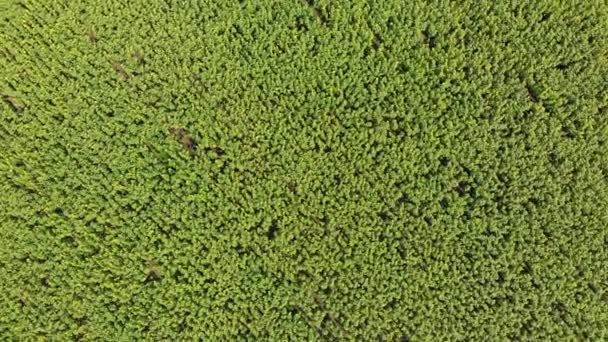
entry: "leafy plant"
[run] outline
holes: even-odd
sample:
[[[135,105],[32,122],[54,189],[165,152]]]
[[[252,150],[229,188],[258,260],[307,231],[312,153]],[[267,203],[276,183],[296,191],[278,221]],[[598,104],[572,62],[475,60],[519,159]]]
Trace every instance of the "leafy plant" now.
[[[0,5],[0,192],[0,336],[7,340],[321,340],[602,340],[608,338],[608,153],[608,7],[600,2],[512,1],[203,1],[81,1],[5,0]]]

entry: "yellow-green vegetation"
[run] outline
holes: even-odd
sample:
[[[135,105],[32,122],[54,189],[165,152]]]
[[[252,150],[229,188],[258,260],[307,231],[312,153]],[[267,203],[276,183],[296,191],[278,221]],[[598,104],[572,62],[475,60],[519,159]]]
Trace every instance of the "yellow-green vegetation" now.
[[[608,4],[604,1],[243,0],[239,1],[115,0],[0,0],[0,335],[2,340],[132,340],[276,340],[443,341],[450,340],[608,340]]]

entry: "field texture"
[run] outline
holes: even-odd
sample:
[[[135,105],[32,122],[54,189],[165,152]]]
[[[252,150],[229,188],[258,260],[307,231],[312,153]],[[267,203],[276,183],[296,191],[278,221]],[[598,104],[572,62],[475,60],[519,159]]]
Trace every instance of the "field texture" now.
[[[90,341],[183,340],[225,341],[244,340],[410,341],[429,340],[608,340],[608,4],[604,1],[408,1],[252,0],[248,1],[106,0],[0,0],[0,336],[2,340]]]

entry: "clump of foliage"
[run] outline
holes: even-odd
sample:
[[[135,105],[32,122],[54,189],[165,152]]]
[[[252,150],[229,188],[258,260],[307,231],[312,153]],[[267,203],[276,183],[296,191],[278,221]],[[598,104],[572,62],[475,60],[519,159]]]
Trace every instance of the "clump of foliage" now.
[[[293,0],[211,1],[5,0],[0,3],[0,320],[0,336],[7,340],[193,340],[359,340],[363,341],[454,340],[600,340],[608,338],[608,7],[600,1],[367,1]]]

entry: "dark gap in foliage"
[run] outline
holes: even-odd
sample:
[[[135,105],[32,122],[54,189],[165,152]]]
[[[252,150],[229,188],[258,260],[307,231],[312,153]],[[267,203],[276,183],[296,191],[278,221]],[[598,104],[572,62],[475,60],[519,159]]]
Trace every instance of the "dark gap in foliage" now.
[[[274,45],[278,48],[281,53],[281,54],[285,54],[287,50],[286,49],[282,43],[280,42],[278,42],[278,43]],[[262,89],[262,87],[258,86],[259,89]]]
[[[402,74],[406,74],[408,72],[408,68],[405,63],[401,62],[397,64],[397,68],[398,73]]]
[[[155,268],[154,268],[150,270],[149,270],[144,281],[144,284],[150,284],[148,283],[158,282],[162,280],[162,276],[159,271]]]
[[[394,16],[392,16],[388,18],[386,22],[386,27],[390,30],[391,30],[395,27],[396,23],[396,20]]]
[[[232,311],[232,305],[233,307],[235,303],[233,298],[228,298],[223,304],[222,306],[224,310]]]
[[[561,130],[562,136],[569,139],[572,139],[576,137],[576,135],[573,130],[569,127],[565,125],[562,125]]]
[[[27,11],[31,11],[31,10],[26,4],[24,1],[20,1],[16,3],[23,9]]]
[[[453,192],[454,191],[461,197],[468,193],[468,189],[470,185],[471,184],[467,181],[460,181],[457,185],[452,188]]]
[[[317,36],[316,35],[313,39],[313,43],[312,47],[309,48],[309,56],[311,57],[315,57],[318,53],[320,44],[319,40]]]
[[[65,119],[65,118],[62,114],[58,113],[52,115],[52,118],[59,123],[63,123]]]
[[[288,190],[292,193],[296,194],[297,192],[297,184],[294,182],[289,182],[287,185]]]
[[[22,113],[25,107],[19,100],[18,101],[15,97],[7,95],[3,95],[3,99],[9,106],[12,110],[12,111],[16,113]]]
[[[397,204],[404,205],[402,204],[413,203],[410,198],[408,193],[403,192],[405,193],[400,194],[402,195],[397,199]]]
[[[68,72],[69,71],[61,70],[60,69],[59,74],[62,76],[67,79],[73,80],[77,80],[77,77],[76,77]]]
[[[483,235],[487,237],[496,236],[497,234],[496,232],[492,230],[489,227],[485,229],[482,233]]]
[[[131,56],[134,60],[136,64],[142,66],[146,64],[146,62],[143,54],[141,51],[137,50],[132,53]]]
[[[470,80],[473,74],[473,72],[470,66],[469,67],[468,65],[463,68],[464,75],[466,80]]]
[[[570,68],[577,63],[575,62],[563,62],[558,64],[557,64],[555,68],[561,71],[564,71]]]
[[[85,260],[99,254],[100,250],[100,248],[98,247],[92,247],[92,250],[79,256],[81,260]]]
[[[313,277],[307,270],[301,269],[297,272],[296,276],[299,282],[300,283],[309,281],[313,279]]]
[[[289,316],[294,317],[298,314],[298,310],[295,306],[291,305],[287,307],[286,310]]]
[[[176,232],[178,229],[176,224],[174,223],[170,223],[172,224],[167,225],[165,229],[161,228],[160,229],[161,233],[164,235],[168,238],[172,236],[174,232]]]
[[[433,35],[431,33],[428,29],[426,29],[422,32],[424,44],[425,43],[431,50],[436,46],[436,37]]]
[[[342,177],[339,175],[335,175],[333,176],[334,184],[339,185],[343,184],[342,183]]]
[[[234,248],[235,252],[240,256],[247,254],[247,250],[239,243]]]
[[[383,44],[383,40],[379,33],[374,33],[374,39],[373,37],[372,47],[374,50],[378,50],[381,45]]]
[[[567,317],[569,314],[567,306],[562,302],[560,301],[556,301],[552,303],[552,308],[558,317],[559,316],[562,320],[566,321]]]
[[[276,236],[278,232],[279,228],[278,229],[278,224],[276,220],[273,220],[269,228],[266,233],[266,235],[269,240],[273,240]]]
[[[218,110],[224,111],[226,110],[226,106],[228,103],[228,99],[225,97],[221,97],[220,99],[216,101],[216,106]]]
[[[592,282],[588,282],[588,286],[590,290],[594,293],[598,293],[599,292],[599,288],[593,283]]]
[[[329,19],[324,15],[320,9],[320,8],[316,7],[315,4],[314,0],[301,0],[302,4],[303,3],[310,8],[313,14],[319,21],[323,26],[328,26],[329,22]]]
[[[176,269],[172,276],[173,279],[177,282],[181,282],[183,280],[184,276],[182,272],[178,269],[177,271]]]
[[[213,147],[205,147],[204,150],[208,152],[214,152],[216,155],[221,156],[225,154],[225,150],[220,147],[216,146],[211,146]]]
[[[527,261],[525,261],[522,268],[522,272],[525,274],[533,274],[533,267],[531,262]]]
[[[78,245],[76,241],[73,236],[67,235],[69,236],[65,236],[60,239],[61,242],[72,246],[72,247],[76,247]]]
[[[387,221],[389,218],[389,214],[385,211],[381,211],[383,212],[379,212],[378,215],[383,221]]]
[[[186,329],[187,325],[186,319],[182,319],[179,324],[177,329],[179,333],[183,332]]]
[[[47,277],[43,277],[42,279],[41,277],[40,284],[41,286],[46,288],[49,287],[49,279]]]
[[[522,325],[520,329],[520,338],[515,339],[518,340],[522,340],[522,337],[524,337],[530,334],[532,330],[532,319],[527,319]]]
[[[502,130],[502,137],[507,139],[513,137],[513,128],[509,127],[507,127]]]
[[[532,205],[536,206],[539,206],[540,204],[540,199],[536,197],[531,197],[530,199],[529,197],[529,201]]]
[[[127,212],[131,213],[135,211],[135,209],[131,203],[127,203],[127,204],[122,206],[122,209]]]
[[[259,231],[259,229],[263,226],[264,222],[264,219],[261,219],[253,225],[254,226],[250,228],[249,231]],[[255,209],[254,212],[256,214],[260,211],[257,209]]]
[[[129,73],[121,63],[117,62],[113,62],[112,65],[113,70],[122,77],[123,80],[126,81],[130,79],[131,77],[131,75]]]
[[[551,18],[551,13],[549,12],[543,12],[539,22],[541,22],[541,23],[546,21]]]
[[[542,229],[542,232],[546,239],[548,240],[552,240],[553,236],[552,232],[546,229]]]
[[[533,86],[528,83],[526,83],[526,89],[529,99],[533,102],[539,102],[538,92],[537,91]]]
[[[533,116],[534,112],[534,110],[532,109],[526,109],[522,114],[521,120],[528,120]]]
[[[163,243],[161,239],[157,239],[151,244],[153,245],[155,249],[161,249],[163,247]]]
[[[405,247],[403,246],[403,242],[400,242],[398,247],[397,250],[398,253],[402,261],[403,259],[403,261],[407,260],[405,251]]]
[[[169,131],[177,140],[182,146],[185,150],[194,155],[197,144],[196,140],[190,135],[188,133],[184,128],[180,127],[170,127]]]
[[[87,316],[81,316],[83,317],[79,317],[75,318],[76,325],[80,327],[85,325],[88,319]],[[84,336],[85,335],[81,336],[84,337]]]
[[[308,25],[307,27],[306,21],[304,16],[298,15],[300,16],[296,16],[294,25],[297,30],[301,32],[305,32],[309,30]],[[281,51],[284,52],[286,51]]]
[[[393,298],[394,299],[392,299],[384,305],[384,308],[386,308],[390,310],[392,310],[396,307],[397,301],[397,300]]]
[[[242,36],[243,35],[243,31],[240,25],[235,23],[235,24],[232,25],[232,26],[234,30],[238,36]]]
[[[107,235],[106,231],[102,228],[103,229],[96,229],[94,230],[94,234],[98,237],[103,240],[104,239],[108,236]]]
[[[505,273],[502,271],[500,271],[498,272],[497,283],[501,285],[504,284],[505,280]]]
[[[576,276],[579,278],[585,278],[586,274],[585,266],[579,265],[576,266],[576,272],[577,270]]]
[[[319,332],[318,333],[324,337],[325,337],[331,340],[337,340],[337,338],[330,330],[332,325],[338,326],[337,325],[337,324],[334,319],[333,319],[329,313],[325,313],[318,328]]]
[[[425,223],[430,226],[431,225],[433,224],[433,219],[431,217],[427,216],[425,216],[424,219]]]
[[[319,217],[313,216],[309,216],[302,214],[303,216],[311,218],[314,222],[316,224],[322,226],[322,225],[326,225],[329,221],[328,217],[324,214],[323,216]]]
[[[95,44],[97,43],[99,39],[97,33],[93,29],[86,31],[86,35],[90,43]]]
[[[564,162],[564,158],[559,156],[557,152],[553,151],[550,151],[547,156],[550,163],[554,166],[559,166]]]
[[[465,208],[463,213],[463,217],[465,221],[467,221],[471,220],[472,216],[472,212],[474,208],[474,206],[472,203],[468,203]]]

